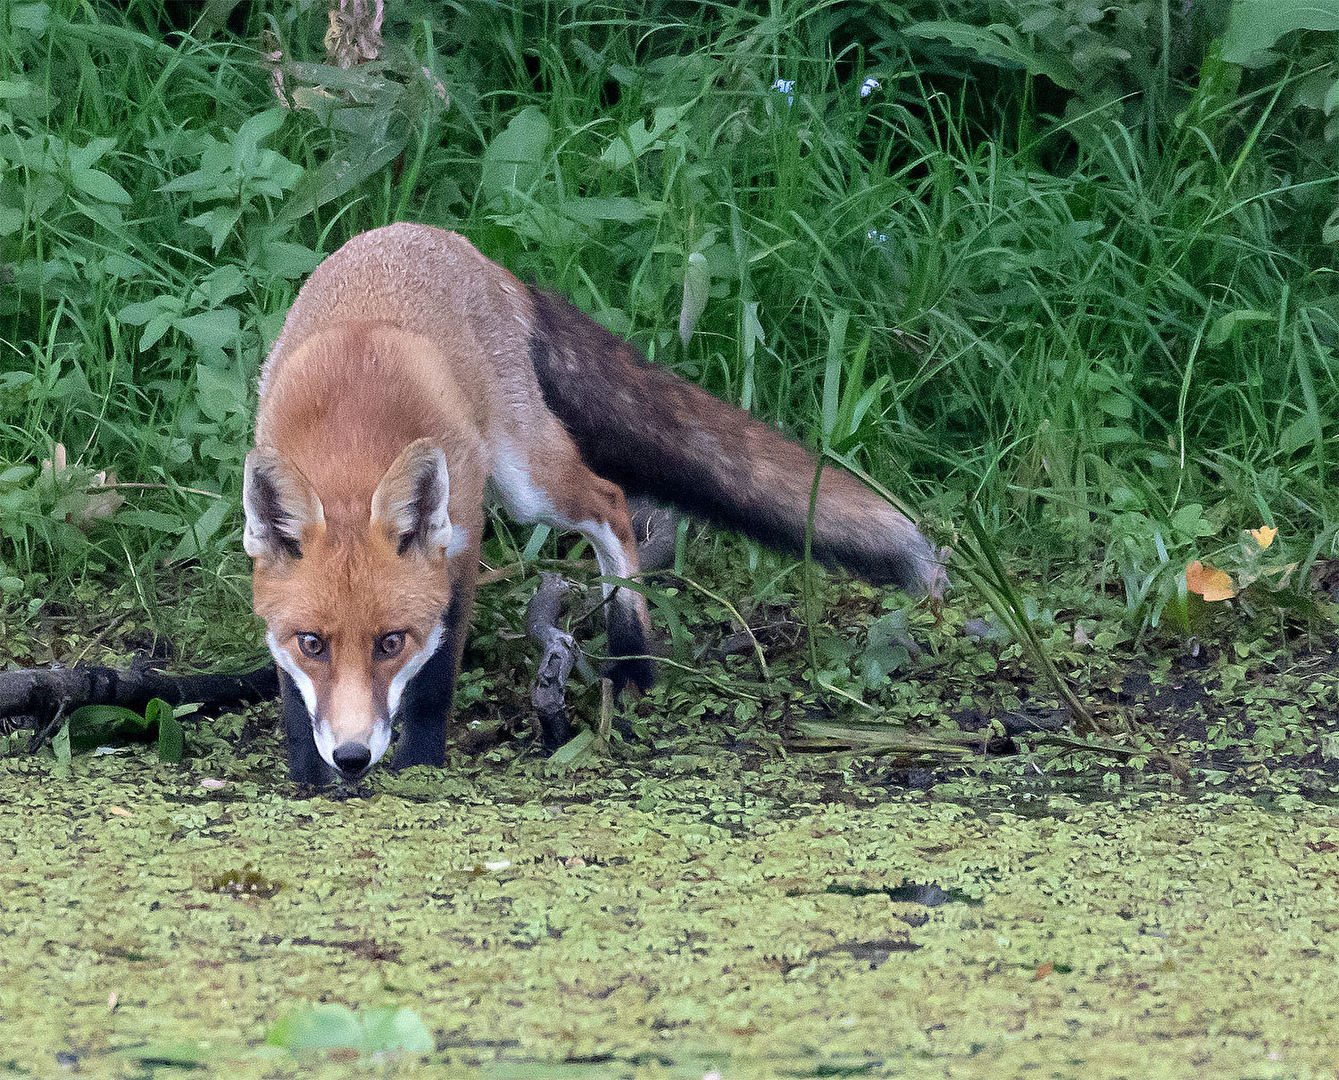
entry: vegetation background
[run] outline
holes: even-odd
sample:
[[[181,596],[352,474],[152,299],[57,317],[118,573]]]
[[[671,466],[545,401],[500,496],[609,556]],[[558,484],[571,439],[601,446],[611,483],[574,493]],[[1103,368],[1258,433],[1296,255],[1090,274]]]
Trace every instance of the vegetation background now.
[[[11,661],[40,663],[88,656],[87,634],[117,626],[111,640],[168,640],[183,660],[215,666],[257,655],[238,499],[258,365],[305,273],[352,233],[405,218],[453,226],[519,275],[559,289],[656,360],[855,463],[949,528],[974,506],[1026,574],[1069,581],[1063,603],[1126,641],[1170,618],[1182,635],[1204,628],[1186,566],[1226,570],[1233,590],[1254,585],[1275,613],[1308,592],[1308,572],[1336,551],[1339,309],[1339,87],[1332,4],[937,0],[913,3],[389,3],[375,31],[354,2],[333,24],[325,3],[50,2],[8,3],[0,27],[0,624]],[[495,565],[554,552],[552,541],[499,528],[486,555]],[[752,553],[753,602],[779,587]],[[861,673],[839,657],[835,676],[859,684]],[[1269,550],[1242,530],[1278,529]]]

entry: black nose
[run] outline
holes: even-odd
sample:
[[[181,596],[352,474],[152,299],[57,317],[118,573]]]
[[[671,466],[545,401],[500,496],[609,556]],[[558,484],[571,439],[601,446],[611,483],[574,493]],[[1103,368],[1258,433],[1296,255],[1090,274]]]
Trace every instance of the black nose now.
[[[332,755],[334,765],[347,777],[358,777],[369,767],[371,760],[371,751],[369,747],[360,743],[352,742],[345,742],[334,749]]]

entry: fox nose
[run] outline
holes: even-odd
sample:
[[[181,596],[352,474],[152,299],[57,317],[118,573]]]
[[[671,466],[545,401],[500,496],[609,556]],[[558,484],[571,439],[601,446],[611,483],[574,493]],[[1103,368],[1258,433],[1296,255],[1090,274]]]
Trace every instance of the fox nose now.
[[[336,747],[332,753],[333,762],[336,767],[345,777],[354,778],[361,776],[369,767],[372,755],[370,747],[356,742],[345,742]]]

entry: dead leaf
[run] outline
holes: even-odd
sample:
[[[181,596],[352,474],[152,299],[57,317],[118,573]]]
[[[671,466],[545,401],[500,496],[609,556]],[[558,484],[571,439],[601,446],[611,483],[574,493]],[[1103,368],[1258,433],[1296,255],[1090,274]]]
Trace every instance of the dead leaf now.
[[[1186,582],[1188,590],[1199,595],[1207,602],[1215,602],[1232,598],[1235,594],[1231,579],[1226,572],[1196,560],[1187,565],[1186,572]]]
[[[1034,973],[1033,980],[1039,981],[1051,974],[1054,968],[1053,962],[1045,962],[1037,966]]]
[[[1277,528],[1263,526],[1260,528],[1250,530],[1250,534],[1261,549],[1266,549],[1270,547],[1274,540],[1277,534]]]
[[[97,520],[110,518],[125,501],[123,496],[116,490],[117,478],[115,472],[102,471],[94,475],[89,488],[87,504],[78,512],[68,516],[71,523],[82,530],[86,530],[90,524]]]
[[[323,42],[327,50],[327,62],[342,69],[348,69],[360,63],[378,59],[382,46],[381,28],[384,15],[384,0],[339,0],[337,7],[332,5],[329,14],[329,26]]]
[[[127,817],[133,817],[132,812],[119,806],[113,805],[109,807],[109,813],[118,816]]]
[[[51,459],[42,459],[41,467],[42,482],[53,487],[59,482],[65,490],[56,512],[64,509],[64,521],[84,531],[97,521],[110,518],[125,501],[117,489],[118,479],[114,471],[103,470],[88,476],[77,464],[70,466],[67,451],[63,444],[57,443],[53,446]]]

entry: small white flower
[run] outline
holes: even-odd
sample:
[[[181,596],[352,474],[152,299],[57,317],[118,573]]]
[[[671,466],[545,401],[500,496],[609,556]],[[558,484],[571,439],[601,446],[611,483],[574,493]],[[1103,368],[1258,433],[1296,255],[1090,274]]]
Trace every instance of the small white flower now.
[[[867,77],[861,85],[859,93],[861,98],[867,98],[875,90],[881,88],[881,83],[876,79],[872,77]]]
[[[787,101],[788,105],[793,105],[793,91],[795,84],[795,80],[776,79],[772,87],[773,90],[787,95]]]
[[[867,233],[867,239],[879,243],[886,243],[887,239],[887,235],[875,229],[870,229]]]

